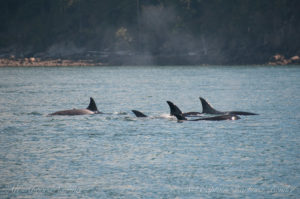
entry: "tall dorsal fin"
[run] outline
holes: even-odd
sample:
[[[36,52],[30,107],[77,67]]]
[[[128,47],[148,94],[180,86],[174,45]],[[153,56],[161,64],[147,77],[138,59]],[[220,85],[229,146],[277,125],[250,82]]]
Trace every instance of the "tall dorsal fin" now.
[[[132,110],[132,111],[135,115],[137,117],[147,117],[147,115],[146,115],[141,112],[136,110]]]
[[[201,97],[199,97],[200,100],[202,104],[202,109],[203,109],[202,113],[213,114],[223,114],[223,112],[218,111],[211,106],[206,100]]]
[[[90,102],[88,107],[86,108],[89,110],[94,112],[98,112],[98,110],[95,102],[93,98],[91,96],[90,98]]]
[[[177,115],[175,114],[179,115],[182,115],[182,111],[174,104],[170,101],[167,101],[168,104],[170,108],[170,115]]]

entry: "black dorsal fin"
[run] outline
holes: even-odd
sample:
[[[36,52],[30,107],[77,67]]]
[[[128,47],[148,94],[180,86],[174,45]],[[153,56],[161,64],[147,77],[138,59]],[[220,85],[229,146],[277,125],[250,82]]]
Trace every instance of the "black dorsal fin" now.
[[[135,115],[137,117],[147,117],[147,115],[146,115],[141,112],[136,110],[132,110],[132,111]]]
[[[199,97],[200,100],[202,104],[202,109],[203,109],[202,113],[213,114],[223,114],[223,112],[218,111],[211,106],[206,100],[201,97]]]
[[[98,112],[98,110],[95,102],[93,98],[91,96],[90,99],[90,103],[88,107],[86,108],[89,110],[94,112]]]
[[[182,115],[182,111],[173,103],[171,101],[167,101],[168,104],[170,108],[170,115],[177,115],[175,114],[179,115]]]

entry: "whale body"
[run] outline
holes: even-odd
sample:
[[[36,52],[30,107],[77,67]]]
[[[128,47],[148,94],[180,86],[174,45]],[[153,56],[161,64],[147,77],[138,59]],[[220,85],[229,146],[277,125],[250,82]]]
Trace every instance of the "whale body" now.
[[[93,98],[91,97],[90,96],[90,101],[89,106],[85,109],[75,109],[63,110],[52,113],[47,116],[51,116],[59,115],[63,116],[69,116],[82,115],[86,115],[102,113],[98,111],[96,104]]]
[[[241,118],[237,115],[230,114],[226,115],[222,115],[210,117],[205,117],[194,119],[189,119],[189,120],[185,117],[182,115],[175,114],[175,118],[176,117],[178,121],[200,121],[205,120],[210,121],[214,121],[231,120],[237,120]]]
[[[202,109],[203,109],[202,113],[209,114],[218,114],[216,115],[224,114],[231,115],[229,114],[236,115],[257,115],[259,114],[249,112],[239,111],[219,111],[213,108],[212,105],[209,104],[204,98],[200,97],[199,99],[200,99],[202,105]]]

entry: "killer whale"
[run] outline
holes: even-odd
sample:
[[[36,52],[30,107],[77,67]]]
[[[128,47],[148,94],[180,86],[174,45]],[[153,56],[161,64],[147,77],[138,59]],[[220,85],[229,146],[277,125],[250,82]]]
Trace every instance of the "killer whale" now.
[[[203,113],[197,112],[189,112],[183,113],[173,102],[169,101],[167,101],[168,106],[169,104],[170,110],[170,114],[171,116],[175,116],[176,114],[178,115],[182,115],[186,117],[193,116],[198,116],[202,114]]]
[[[240,119],[240,117],[236,115],[230,114],[216,116],[210,117],[203,117],[195,119],[190,119],[188,120],[183,114],[179,114],[175,113],[174,115],[177,119],[179,121],[185,120],[188,121],[202,121],[200,120],[214,121],[231,120],[236,120]],[[136,110],[132,110],[136,117],[148,117],[148,116],[141,112]]]
[[[200,121],[205,120],[210,121],[214,121],[231,120],[237,120],[241,118],[237,115],[229,114],[216,116],[210,117],[205,117],[194,119],[189,119],[189,120],[184,116],[179,114],[175,114],[175,118],[176,117],[178,121]]]
[[[215,114],[220,115],[224,114],[228,115],[232,114],[233,115],[257,115],[259,114],[255,113],[240,111],[219,111],[213,108],[204,98],[200,97],[198,98],[200,99],[202,106],[202,113],[207,114]]]
[[[75,109],[63,110],[52,113],[47,116],[51,116],[59,115],[63,116],[67,116],[84,115],[95,114],[102,113],[98,111],[96,104],[93,98],[91,96],[90,98],[90,102],[87,108],[85,109]]]
[[[242,119],[239,116],[231,114],[224,115],[220,115],[211,117],[202,117],[195,119],[190,119],[188,120],[183,114],[179,114],[175,113],[174,115],[177,119],[179,121],[185,120],[186,121],[199,121],[204,120],[213,121],[230,120],[235,120]],[[137,118],[138,117],[148,117],[148,116],[141,112],[136,110],[131,110]]]

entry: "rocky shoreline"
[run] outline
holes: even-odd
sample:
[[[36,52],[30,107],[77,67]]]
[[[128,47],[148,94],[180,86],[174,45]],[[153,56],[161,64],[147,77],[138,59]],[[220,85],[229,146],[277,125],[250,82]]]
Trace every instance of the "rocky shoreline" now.
[[[101,66],[118,65],[122,65],[126,64],[135,65],[148,65],[152,62],[138,62],[139,57],[136,57],[137,62],[133,62],[128,60],[123,63],[124,59],[120,62],[116,56],[114,61],[108,62],[108,60],[104,60],[107,62],[101,62],[95,59],[70,59],[52,58],[54,59],[49,58],[45,59],[32,57],[26,58],[20,58],[10,57],[8,58],[0,58],[0,67],[19,67],[42,66]],[[276,54],[270,58],[268,62],[265,63],[265,65],[270,65],[274,66],[279,65],[300,65],[300,56],[296,55],[292,57],[288,58],[280,54]],[[165,62],[160,60],[158,63],[162,63],[164,65],[168,65]],[[178,64],[183,65],[183,61]],[[135,60],[134,57],[131,57],[132,60]],[[142,58],[146,61],[148,59]],[[202,65],[201,64],[196,65]]]
[[[297,55],[294,56],[289,58],[284,58],[286,57],[280,54],[277,54],[273,56],[268,64],[269,65],[299,65],[300,63],[300,57]]]
[[[14,67],[18,66],[22,67],[39,66],[101,66],[106,65],[105,63],[99,62],[92,60],[80,60],[60,59],[49,59],[43,60],[39,58],[30,57],[30,58],[19,59],[11,58],[0,58],[0,67]]]

